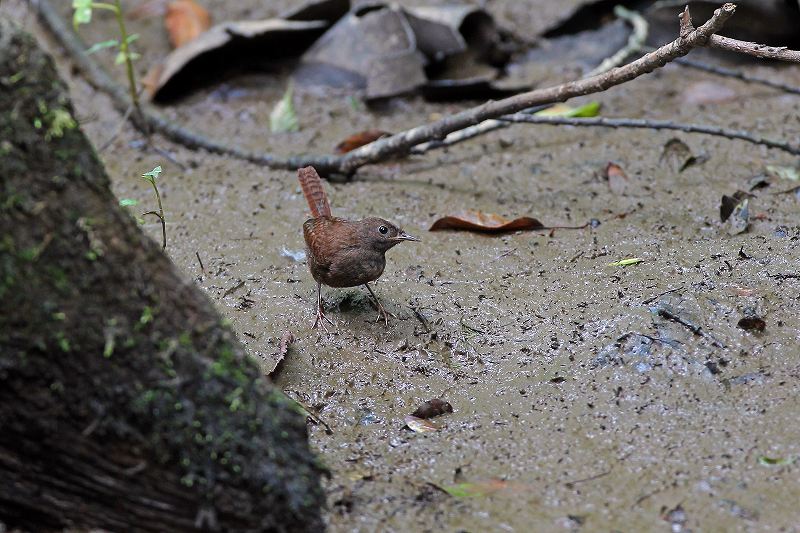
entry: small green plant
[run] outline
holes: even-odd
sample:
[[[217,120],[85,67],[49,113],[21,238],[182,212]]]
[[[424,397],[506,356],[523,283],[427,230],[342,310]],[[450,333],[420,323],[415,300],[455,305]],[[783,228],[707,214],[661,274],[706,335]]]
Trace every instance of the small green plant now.
[[[156,182],[157,179],[162,170],[161,166],[157,166],[152,170],[141,175],[142,179],[151,184],[156,196],[158,207],[158,211],[149,211],[142,214],[141,216],[151,215],[155,216],[160,220],[162,227],[162,250],[166,250],[166,223],[160,194]],[[128,198],[124,198],[119,201],[120,206],[125,207],[132,207],[138,205],[138,200]],[[144,220],[138,219],[141,224]]]
[[[116,59],[117,64],[125,64],[129,85],[129,90],[133,106],[137,113],[141,112],[139,102],[138,93],[133,65],[133,61],[141,56],[131,50],[131,43],[138,38],[137,34],[129,35],[126,29],[120,0],[114,0],[114,3],[96,2],[89,0],[73,0],[72,6],[74,10],[73,23],[76,29],[79,25],[91,22],[93,9],[99,9],[111,11],[115,16],[119,27],[120,39],[109,40],[97,43],[88,49],[86,53],[94,53],[100,50],[110,48],[118,48],[118,53]]]

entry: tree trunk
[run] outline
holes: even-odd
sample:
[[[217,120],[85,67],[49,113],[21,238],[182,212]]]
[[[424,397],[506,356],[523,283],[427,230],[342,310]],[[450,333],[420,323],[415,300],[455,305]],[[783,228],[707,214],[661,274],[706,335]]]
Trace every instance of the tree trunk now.
[[[181,531],[198,529],[284,531],[321,529],[320,508],[324,499],[319,483],[320,469],[308,447],[304,422],[284,396],[270,387],[203,294],[180,276],[157,244],[145,237],[127,212],[118,207],[103,168],[90,144],[74,123],[72,105],[50,59],[37,46],[33,38],[7,20],[0,20],[0,526],[43,531],[69,527],[148,531]]]

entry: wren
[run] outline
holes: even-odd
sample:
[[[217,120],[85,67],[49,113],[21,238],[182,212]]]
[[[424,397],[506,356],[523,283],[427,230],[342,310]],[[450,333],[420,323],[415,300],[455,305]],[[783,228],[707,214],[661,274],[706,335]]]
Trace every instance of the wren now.
[[[376,303],[379,312],[378,320],[383,319],[388,327],[388,314],[368,284],[382,276],[386,263],[385,252],[403,241],[420,241],[393,224],[381,218],[373,217],[352,221],[332,216],[330,206],[319,175],[312,166],[298,169],[298,179],[313,216],[302,225],[306,244],[308,265],[317,286],[317,312],[313,328],[320,324],[326,329],[323,321],[333,322],[324,315],[321,294],[322,284],[335,288],[365,286]]]

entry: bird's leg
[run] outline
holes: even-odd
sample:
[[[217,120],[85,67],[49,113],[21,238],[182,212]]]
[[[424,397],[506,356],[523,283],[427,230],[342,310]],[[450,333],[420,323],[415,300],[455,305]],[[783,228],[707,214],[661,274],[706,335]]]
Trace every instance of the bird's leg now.
[[[335,325],[329,318],[325,316],[321,296],[321,284],[322,283],[318,282],[318,286],[317,309],[316,318],[312,329],[316,329],[320,323],[322,327],[327,333],[327,328],[324,323],[326,321],[332,325]]]
[[[376,322],[383,318],[385,322],[386,326],[388,326],[388,315],[395,316],[387,312],[375,294],[366,282],[364,285],[372,296],[377,306],[379,314]]]

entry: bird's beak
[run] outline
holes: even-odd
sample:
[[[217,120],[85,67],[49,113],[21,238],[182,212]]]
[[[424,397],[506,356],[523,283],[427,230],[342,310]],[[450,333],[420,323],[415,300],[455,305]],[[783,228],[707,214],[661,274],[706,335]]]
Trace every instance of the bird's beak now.
[[[414,241],[419,243],[420,239],[409,234],[404,231],[401,230],[399,234],[395,237],[391,239],[399,242],[402,241]]]

